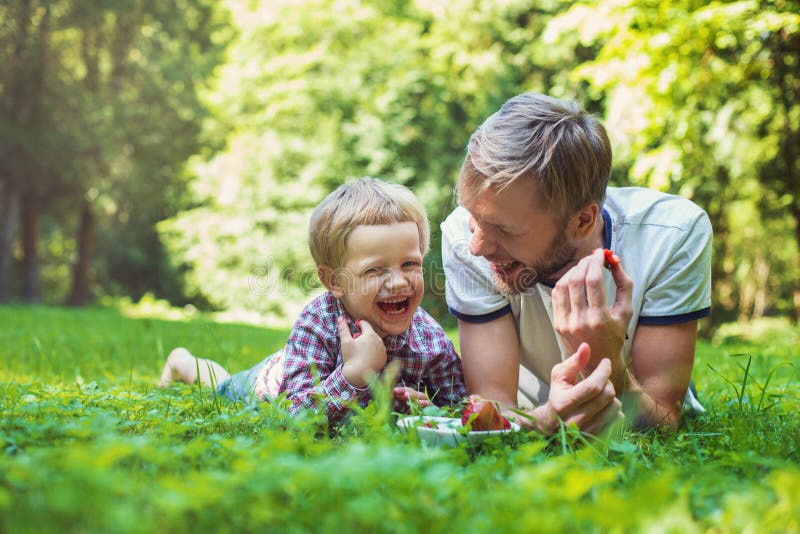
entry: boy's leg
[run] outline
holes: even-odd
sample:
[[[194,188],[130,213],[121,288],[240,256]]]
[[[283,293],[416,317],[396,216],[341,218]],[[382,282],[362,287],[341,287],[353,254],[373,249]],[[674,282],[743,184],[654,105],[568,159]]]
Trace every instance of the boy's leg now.
[[[194,357],[186,348],[179,347],[175,349],[168,355],[158,386],[167,388],[173,381],[180,381],[189,384],[194,384],[198,379],[203,385],[212,386],[212,377],[215,386],[220,384],[230,376],[226,369],[212,360]]]

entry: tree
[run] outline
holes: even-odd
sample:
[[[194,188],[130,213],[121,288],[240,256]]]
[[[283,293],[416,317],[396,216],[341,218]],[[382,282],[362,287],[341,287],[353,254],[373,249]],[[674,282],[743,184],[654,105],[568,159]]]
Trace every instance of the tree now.
[[[800,59],[800,8],[797,3],[778,1],[711,3],[689,1],[658,3],[634,0],[576,5],[553,22],[548,34],[553,42],[561,35],[577,35],[583,44],[601,46],[596,58],[575,68],[574,79],[584,81],[605,102],[608,125],[613,141],[618,169],[633,183],[664,189],[694,198],[709,212],[715,231],[714,258],[714,302],[719,319],[731,317],[724,312],[752,315],[755,299],[740,296],[741,287],[751,294],[770,295],[769,302],[758,305],[759,313],[788,306],[797,318],[800,301],[798,291],[800,220],[796,217],[800,193],[798,147],[800,143],[800,106],[796,68]],[[744,233],[734,222],[749,205],[761,216],[750,219],[758,226],[771,232],[755,231],[764,239],[752,240],[753,232]],[[753,280],[752,271],[780,273],[781,283],[775,283],[776,276]],[[795,258],[787,263],[787,252]]]
[[[161,252],[153,226],[157,220],[168,217],[179,208],[185,186],[183,167],[190,154],[201,151],[200,125],[210,114],[197,95],[222,59],[229,28],[224,11],[212,0],[183,0],[167,3],[133,0],[123,2],[16,0],[0,8],[0,53],[11,61],[0,63],[0,114],[0,177],[4,182],[4,222],[0,242],[0,299],[11,296],[11,249],[15,240],[14,209],[20,207],[22,228],[22,287],[24,300],[38,300],[40,293],[38,258],[41,214],[58,217],[58,227],[76,227],[74,246],[58,261],[69,261],[68,254],[75,254],[69,302],[84,305],[91,297],[91,275],[98,231],[116,250],[148,256],[143,263],[153,262]],[[126,246],[119,243],[120,235],[108,236],[107,228],[138,237]],[[147,269],[151,286],[163,270]],[[105,283],[110,286],[117,272],[107,268]],[[116,220],[116,225],[98,224]]]
[[[207,161],[198,160],[195,165],[198,176],[193,188],[197,206],[158,227],[175,258],[186,271],[189,289],[221,307],[242,306],[264,312],[290,315],[317,280],[306,244],[307,220],[312,207],[337,185],[350,178],[369,174],[410,185],[428,207],[434,238],[426,266],[429,290],[425,305],[444,317],[438,224],[453,207],[453,185],[471,131],[509,97],[525,88],[540,88],[559,69],[554,55],[531,43],[552,14],[531,1],[501,2],[326,1],[310,0],[300,2],[232,3],[235,22],[242,30],[220,79],[226,81],[214,97],[232,130],[226,150]]]

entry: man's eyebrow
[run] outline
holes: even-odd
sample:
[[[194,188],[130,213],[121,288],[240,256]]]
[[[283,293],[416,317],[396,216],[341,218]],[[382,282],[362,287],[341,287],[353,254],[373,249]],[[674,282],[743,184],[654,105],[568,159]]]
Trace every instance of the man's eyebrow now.
[[[484,220],[483,223],[491,225],[495,227],[504,231],[514,231],[518,230],[518,227],[512,224],[504,223],[491,220]]]

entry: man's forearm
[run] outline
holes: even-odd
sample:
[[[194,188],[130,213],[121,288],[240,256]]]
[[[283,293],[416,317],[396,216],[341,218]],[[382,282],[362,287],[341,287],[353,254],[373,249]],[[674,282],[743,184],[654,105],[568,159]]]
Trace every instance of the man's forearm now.
[[[620,398],[623,404],[623,412],[636,428],[667,427],[677,429],[681,421],[681,404],[677,403],[672,407],[659,402],[643,388],[629,369],[625,373],[625,381]]]

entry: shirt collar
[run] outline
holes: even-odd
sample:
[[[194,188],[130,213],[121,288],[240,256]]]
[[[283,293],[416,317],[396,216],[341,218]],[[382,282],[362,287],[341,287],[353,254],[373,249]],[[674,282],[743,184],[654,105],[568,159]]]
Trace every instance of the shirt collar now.
[[[612,225],[611,216],[605,208],[602,208],[602,212],[601,212],[604,223],[604,237],[603,241],[605,249],[611,249],[612,233]]]

